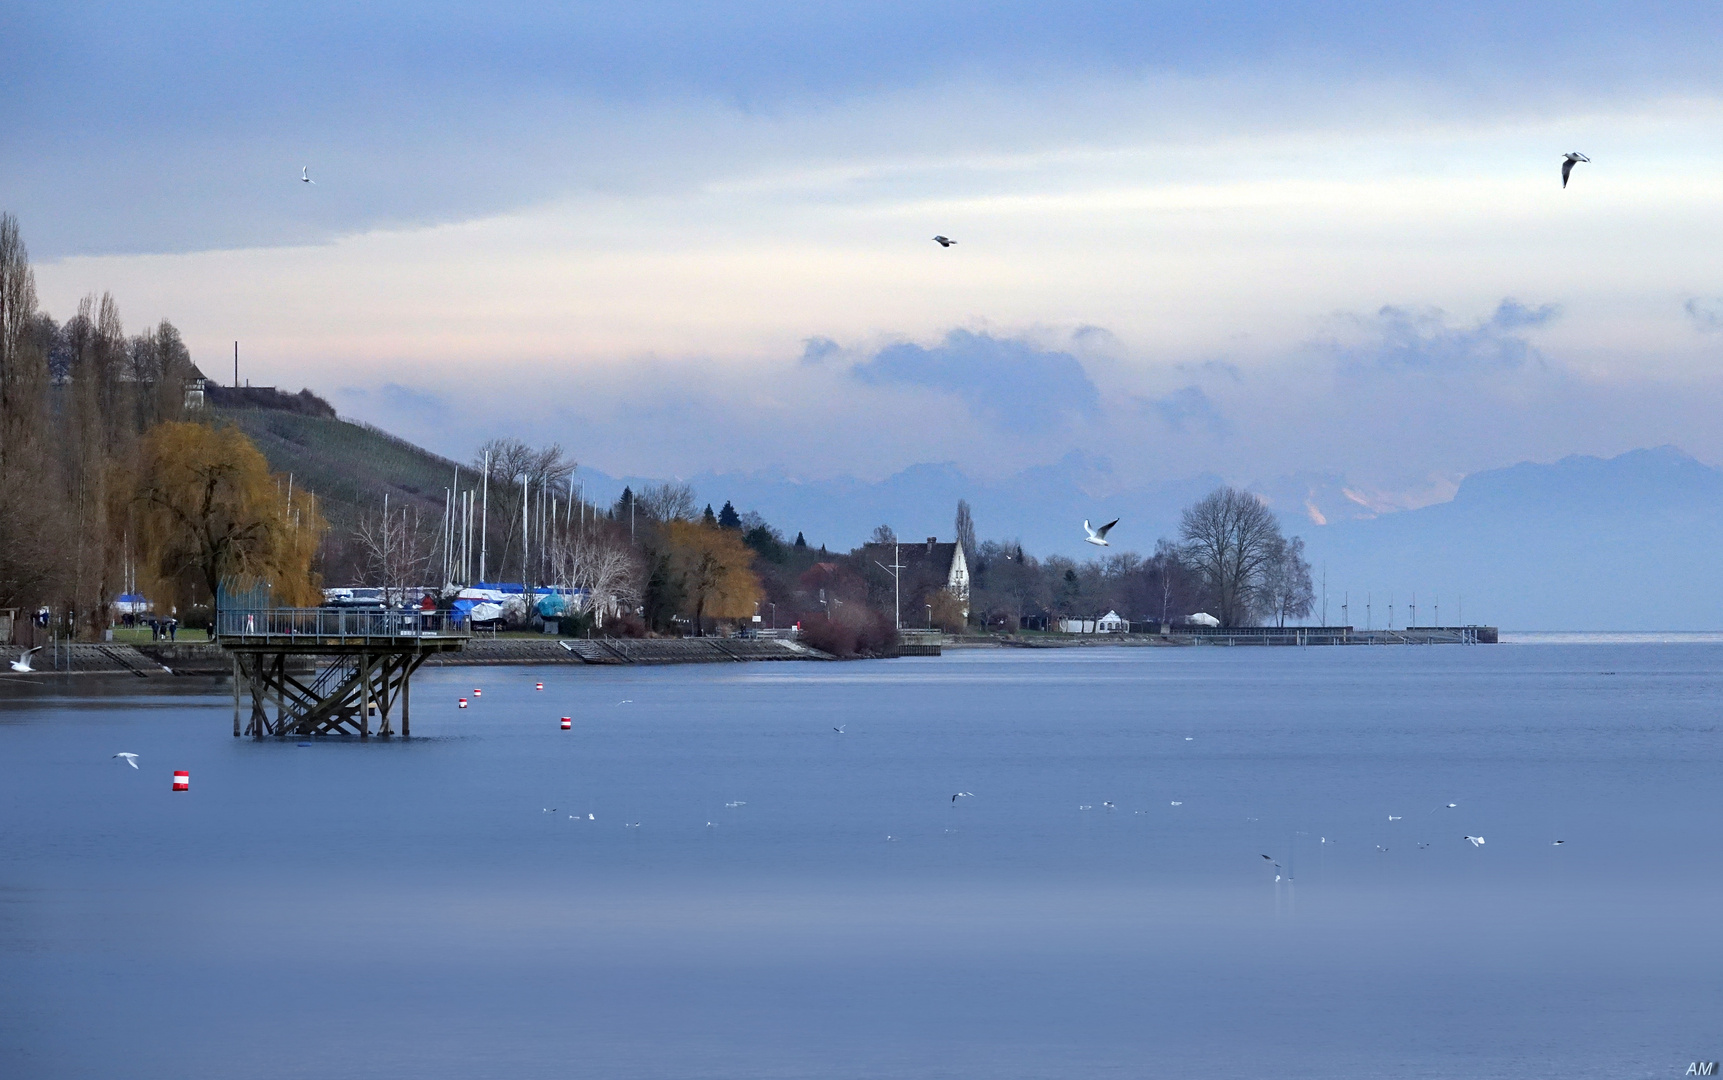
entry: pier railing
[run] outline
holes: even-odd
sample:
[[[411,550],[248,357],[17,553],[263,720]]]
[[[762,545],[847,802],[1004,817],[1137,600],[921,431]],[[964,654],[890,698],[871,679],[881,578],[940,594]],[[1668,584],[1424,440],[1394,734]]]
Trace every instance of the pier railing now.
[[[464,623],[457,620],[450,611],[395,611],[321,607],[317,608],[268,608],[220,610],[217,619],[217,637],[223,639],[272,638],[464,638],[469,636]]]

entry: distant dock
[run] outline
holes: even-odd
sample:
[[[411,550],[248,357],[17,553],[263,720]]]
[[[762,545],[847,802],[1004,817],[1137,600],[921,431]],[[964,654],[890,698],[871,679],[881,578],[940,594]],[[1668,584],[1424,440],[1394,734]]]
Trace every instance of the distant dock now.
[[[1498,628],[1491,626],[1410,627],[1398,630],[1362,630],[1348,626],[1212,628],[1168,625],[1162,628],[1161,636],[1171,641],[1205,645],[1375,645],[1498,644]]]

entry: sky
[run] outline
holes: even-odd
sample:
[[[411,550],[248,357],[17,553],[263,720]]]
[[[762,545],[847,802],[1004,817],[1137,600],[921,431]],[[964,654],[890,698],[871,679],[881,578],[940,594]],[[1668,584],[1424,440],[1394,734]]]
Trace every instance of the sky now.
[[[1713,3],[1012,3],[631,3],[65,4],[1,6],[0,208],[19,216],[46,309],[64,319],[87,291],[112,291],[131,327],[173,319],[210,375],[230,379],[233,341],[251,383],[313,388],[350,414],[460,458],[498,433],[561,443],[581,462],[615,475],[674,476],[730,472],[873,480],[924,462],[995,480],[1080,456],[1096,493],[1208,474],[1251,485],[1315,474],[1381,511],[1443,501],[1467,474],[1510,464],[1673,444],[1713,465],[1723,460],[1723,72],[1715,57],[1723,10]],[[1558,168],[1568,150],[1590,155],[1564,191]]]

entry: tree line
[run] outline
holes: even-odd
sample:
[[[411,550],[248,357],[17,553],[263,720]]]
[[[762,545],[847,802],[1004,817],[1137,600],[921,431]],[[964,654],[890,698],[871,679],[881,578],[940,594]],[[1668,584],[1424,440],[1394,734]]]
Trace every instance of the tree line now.
[[[196,371],[179,331],[168,320],[129,336],[112,295],[86,296],[63,324],[39,308],[34,275],[16,217],[0,213],[0,608],[45,612],[60,634],[93,637],[110,626],[117,596],[139,590],[196,625],[221,587],[268,581],[283,595],[304,602],[318,594],[312,566],[323,528],[312,497],[302,492],[297,502],[242,434],[188,421],[187,389]]]

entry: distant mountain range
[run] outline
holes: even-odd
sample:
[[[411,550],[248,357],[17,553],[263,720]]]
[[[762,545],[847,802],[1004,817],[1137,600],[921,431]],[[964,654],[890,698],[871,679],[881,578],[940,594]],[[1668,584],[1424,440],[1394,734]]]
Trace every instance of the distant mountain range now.
[[[1477,473],[1463,480],[1451,501],[1390,513],[1369,505],[1335,476],[1296,476],[1253,486],[1282,516],[1287,532],[1303,535],[1318,584],[1326,570],[1328,619],[1341,622],[1343,601],[1352,624],[1386,626],[1391,600],[1395,627],[1406,625],[1415,595],[1419,624],[1464,619],[1515,629],[1715,630],[1723,627],[1723,577],[1713,551],[1723,532],[1723,472],[1670,447],[1633,451],[1608,460],[1580,456]],[[1122,518],[1112,537],[1117,548],[1149,553],[1159,537],[1175,537],[1182,508],[1220,484],[1217,477],[1202,476],[1127,489],[1104,498],[1090,498],[1102,467],[1075,456],[1003,481],[975,481],[951,465],[918,465],[876,483],[848,479],[804,482],[773,475],[704,474],[688,478],[702,501],[756,510],[791,536],[803,530],[809,543],[847,551],[883,522],[904,538],[951,537],[956,500],[969,500],[981,538],[1018,538],[1032,554],[1095,555],[1082,541],[1080,521]],[[590,496],[609,499],[640,478],[617,478],[582,469]]]

